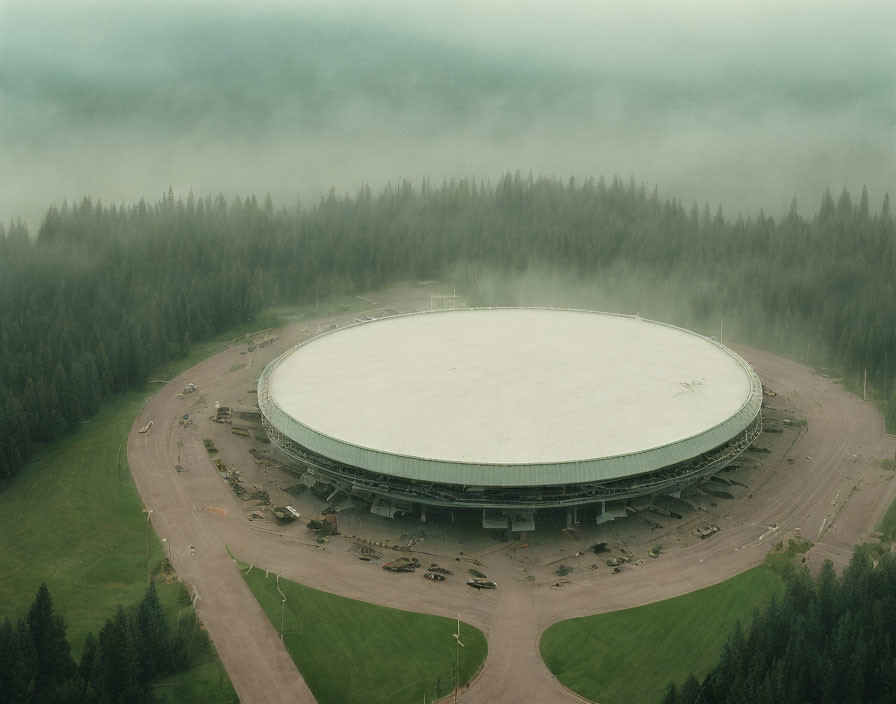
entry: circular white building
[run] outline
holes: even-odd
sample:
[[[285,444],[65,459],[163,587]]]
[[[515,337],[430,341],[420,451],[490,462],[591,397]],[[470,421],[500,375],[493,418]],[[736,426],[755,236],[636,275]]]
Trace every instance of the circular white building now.
[[[735,459],[761,432],[762,385],[745,360],[721,344],[687,330],[630,316],[571,310],[509,308],[450,310],[388,317],[328,332],[297,346],[268,365],[259,379],[258,398],[264,424],[274,444],[312,468],[315,481],[324,481],[347,494],[369,499],[378,513],[389,514],[418,505],[489,509],[493,520],[542,508],[596,505],[599,520],[612,514],[606,508],[643,495],[672,494],[713,474]]]

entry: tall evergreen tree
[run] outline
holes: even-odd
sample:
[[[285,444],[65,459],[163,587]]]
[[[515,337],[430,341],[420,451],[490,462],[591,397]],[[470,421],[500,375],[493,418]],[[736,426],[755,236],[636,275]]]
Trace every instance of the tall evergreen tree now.
[[[807,702],[861,704],[868,702],[887,704],[894,701],[896,674],[893,645],[896,641],[896,616],[892,614],[896,598],[896,560],[888,551],[875,562],[870,559],[867,546],[858,546],[842,577],[838,577],[831,564],[826,562],[814,580],[805,569],[790,575],[784,598],[779,606],[774,600],[765,612],[755,616],[747,639],[736,627],[701,687],[691,675],[678,691],[677,704],[733,704],[761,702],[800,704]]]
[[[21,646],[18,634],[7,617],[0,626],[0,690],[4,701],[14,704],[24,703],[30,700],[33,677],[30,673]]]
[[[36,656],[37,672],[37,690],[52,691],[76,673],[76,667],[71,655],[71,648],[66,637],[66,627],[64,618],[54,612],[51,598],[46,584],[42,583],[39,588],[35,600],[28,613],[28,627]]]
[[[154,581],[151,581],[139,606],[137,617],[139,652],[141,668],[141,677],[144,682],[149,682],[159,673],[173,666],[171,648],[168,628],[156,589]]]
[[[107,702],[134,702],[138,704],[148,699],[140,681],[141,677],[137,648],[133,635],[133,631],[123,609],[120,605],[113,619],[109,619],[99,633],[98,640],[99,661],[98,678],[94,685],[100,699]]]

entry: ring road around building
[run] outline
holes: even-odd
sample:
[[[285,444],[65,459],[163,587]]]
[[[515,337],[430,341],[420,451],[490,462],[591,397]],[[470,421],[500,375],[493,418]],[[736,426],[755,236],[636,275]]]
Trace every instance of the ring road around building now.
[[[438,507],[483,510],[483,525],[502,528],[510,518],[515,529],[532,528],[534,510],[553,508],[594,509],[597,522],[624,514],[627,501],[679,492],[710,477],[737,458],[761,433],[762,384],[750,365],[721,343],[684,329],[631,316],[577,310],[500,308],[435,311],[382,318],[327,332],[294,347],[267,366],[258,381],[258,401],[270,440],[308,469],[304,483],[330,485],[335,496],[369,501],[374,512],[386,515]]]

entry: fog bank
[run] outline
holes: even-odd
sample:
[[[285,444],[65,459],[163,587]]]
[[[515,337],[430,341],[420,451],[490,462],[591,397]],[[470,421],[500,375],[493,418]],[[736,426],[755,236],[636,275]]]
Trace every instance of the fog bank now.
[[[0,218],[23,217],[34,227],[48,204],[87,195],[114,202],[157,197],[171,185],[179,193],[271,194],[278,204],[316,200],[331,187],[352,193],[367,182],[375,190],[391,181],[471,177],[494,180],[507,170],[557,176],[624,175],[686,202],[722,204],[727,214],[783,213],[795,194],[803,211],[815,211],[825,186],[857,192],[867,183],[873,210],[896,183],[896,9],[888,2],[781,5],[773,3],[628,3],[618,8],[595,3],[405,3],[271,3],[248,7],[235,3],[32,3],[13,0],[0,3],[0,149],[5,167],[0,179]]]

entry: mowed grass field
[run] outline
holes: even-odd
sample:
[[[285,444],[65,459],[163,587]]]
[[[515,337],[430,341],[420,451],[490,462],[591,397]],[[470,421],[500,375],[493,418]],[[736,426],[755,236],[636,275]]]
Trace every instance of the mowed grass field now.
[[[147,571],[158,566],[163,557],[163,546],[147,521],[127,463],[127,436],[137,414],[162,385],[148,383],[142,389],[115,396],[103,404],[98,415],[83,423],[78,430],[52,445],[37,447],[33,460],[0,491],[0,559],[5,568],[0,574],[0,617],[24,618],[41,581],[47,582],[56,610],[65,617],[74,651],[79,657],[87,631],[97,632],[118,606],[139,602],[147,583]],[[151,378],[169,380],[226,347],[226,342],[241,334],[280,324],[280,315],[266,311],[252,320],[221,334],[215,341],[194,344],[188,356],[151,373]],[[160,597],[172,610],[180,600],[178,589],[161,587]]]
[[[78,657],[88,630],[96,633],[119,604],[128,605],[139,601],[147,585],[147,568],[162,560],[162,546],[148,524],[130,474],[126,457],[126,437],[134,419],[149,396],[147,392],[131,392],[105,404],[98,415],[73,434],[38,453],[38,457],[16,475],[0,494],[0,559],[5,568],[0,573],[0,616],[24,617],[41,581],[46,581],[56,609],[68,622],[68,636]]]
[[[0,618],[24,618],[41,582],[47,582],[56,612],[65,617],[74,657],[79,659],[87,632],[97,633],[119,604],[126,607],[140,601],[146,588],[149,571],[157,570],[163,558],[163,546],[153,531],[131,477],[126,456],[127,437],[134,419],[147,401],[161,386],[148,383],[143,389],[120,395],[104,403],[98,415],[52,446],[39,447],[32,462],[18,473],[0,494],[0,561],[5,566],[0,575]],[[219,661],[215,658],[193,670],[168,677],[162,696],[178,693],[173,701],[217,702],[236,701],[235,693]],[[153,374],[167,380],[224,347],[219,342],[195,346],[189,356]],[[172,622],[180,608],[190,601],[183,585],[158,584],[159,596]]]
[[[720,650],[737,618],[747,629],[754,609],[761,608],[785,587],[782,579],[768,567],[759,566],[719,584],[671,599],[631,609],[558,622],[545,631],[540,642],[541,655],[548,668],[560,682],[578,694],[602,704],[659,703],[673,680],[678,686],[691,671],[701,680],[715,663]]]
[[[283,633],[286,647],[319,704],[345,704],[376,702],[395,704],[430,702],[447,695],[452,691],[456,650],[454,635],[457,625],[455,620],[383,607],[322,592],[281,578],[279,588],[287,596],[283,608]],[[245,580],[278,632],[281,626],[281,597],[275,574],[240,564]],[[478,672],[487,655],[487,642],[481,631],[461,622],[460,681],[466,683]],[[421,588],[438,589],[438,585],[426,583],[420,575]]]

